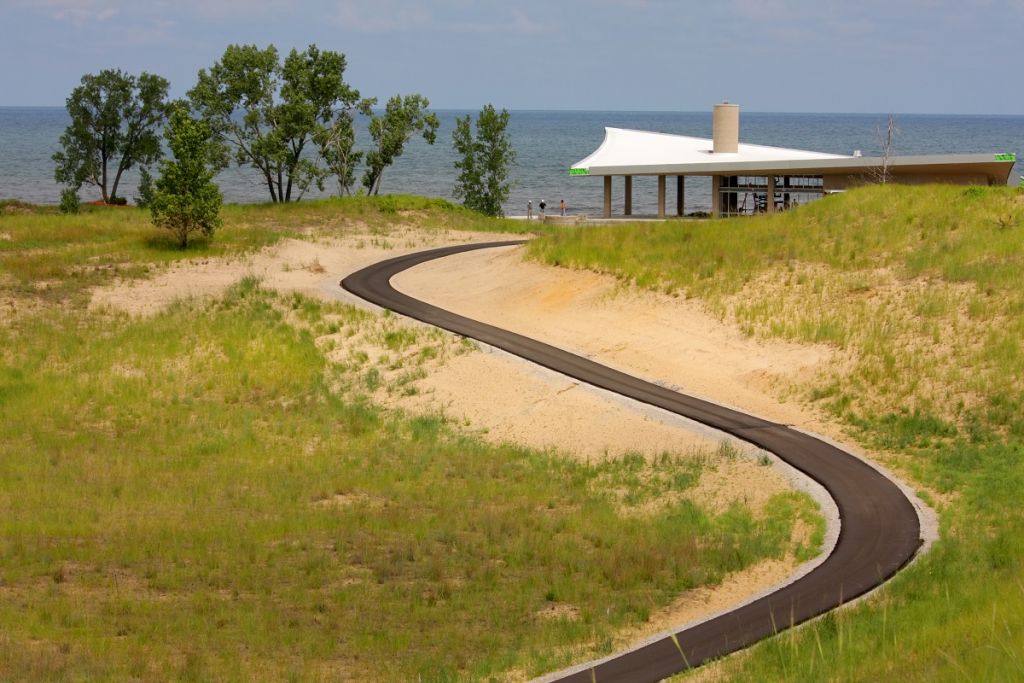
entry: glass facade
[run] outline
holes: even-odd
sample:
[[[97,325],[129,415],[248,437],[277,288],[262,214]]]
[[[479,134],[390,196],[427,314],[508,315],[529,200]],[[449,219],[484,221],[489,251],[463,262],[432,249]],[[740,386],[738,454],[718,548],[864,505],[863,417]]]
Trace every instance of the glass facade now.
[[[822,175],[753,176],[724,176],[720,178],[719,189],[719,208],[722,216],[750,215],[769,211],[769,200],[776,212],[820,198],[824,192]],[[774,189],[770,186],[774,180]]]

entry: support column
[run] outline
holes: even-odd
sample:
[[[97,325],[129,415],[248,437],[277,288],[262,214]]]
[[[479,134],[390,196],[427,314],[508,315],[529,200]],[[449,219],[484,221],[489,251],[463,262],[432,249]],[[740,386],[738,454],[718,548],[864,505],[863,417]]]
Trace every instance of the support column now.
[[[684,216],[684,176],[677,176],[677,183],[676,191],[677,195],[676,210],[676,215],[680,217]]]
[[[666,175],[658,175],[658,219],[665,219],[666,195]]]
[[[623,177],[625,182],[624,199],[624,215],[628,216],[632,216],[632,192],[633,178],[630,174]]]
[[[766,209],[768,213],[775,213],[775,201],[774,197],[775,193],[775,177],[773,174],[769,174],[767,178],[767,202]]]
[[[612,176],[604,176],[604,194],[603,217],[607,218],[611,218],[612,196]]]
[[[714,175],[716,176],[712,176],[712,209],[711,211],[712,217],[720,217],[721,213],[721,199],[720,194],[721,180],[720,176]]]

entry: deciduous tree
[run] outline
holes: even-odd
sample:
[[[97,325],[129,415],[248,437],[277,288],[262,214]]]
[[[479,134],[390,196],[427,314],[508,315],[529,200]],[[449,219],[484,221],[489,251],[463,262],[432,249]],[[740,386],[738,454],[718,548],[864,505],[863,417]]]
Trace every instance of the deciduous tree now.
[[[503,216],[502,204],[507,200],[513,185],[508,178],[516,155],[506,132],[510,113],[505,109],[498,113],[492,104],[488,104],[480,112],[477,119],[475,137],[473,132],[471,118],[468,114],[456,120],[456,128],[453,134],[454,147],[460,158],[454,163],[459,172],[453,195],[463,199],[465,206],[492,216]]]
[[[167,96],[169,85],[167,80],[159,76],[143,72],[138,78],[118,70],[107,70],[94,75],[87,73],[65,102],[72,121],[60,139],[61,150],[51,157],[56,162],[55,179],[76,192],[83,184],[95,185],[105,203],[115,197],[123,174],[135,165],[146,166],[160,158],[161,150],[158,129],[166,119],[168,107]]]
[[[429,100],[419,94],[405,96],[397,95],[388,100],[383,114],[374,116],[369,124],[369,130],[375,146],[366,155],[366,167],[362,181],[369,195],[378,195],[384,169],[392,164],[404,151],[405,146],[415,134],[419,133],[429,145],[436,141],[436,132],[439,126],[439,120],[436,114],[428,112]]]
[[[220,167],[220,153],[211,128],[205,121],[193,119],[184,106],[178,106],[172,113],[164,135],[174,159],[163,159],[160,164],[160,175],[155,181],[149,206],[154,224],[172,231],[182,249],[187,247],[189,235],[196,231],[210,237],[221,224],[219,212],[223,197],[212,179]]]
[[[346,84],[343,77],[346,66],[345,55],[331,51],[322,51],[312,44],[303,52],[292,50],[282,64],[273,45],[262,50],[254,45],[229,45],[219,63],[199,72],[198,83],[189,93],[194,107],[211,126],[217,138],[234,149],[235,160],[239,166],[249,165],[258,171],[274,203],[298,200],[313,184],[321,189],[328,172],[320,163],[312,148],[339,111],[351,110],[359,100],[359,93]]]
[[[340,196],[351,195],[356,180],[355,171],[365,155],[365,151],[355,150],[356,132],[356,118],[358,113],[368,117],[372,116],[372,107],[376,102],[375,97],[358,102],[356,106],[339,110],[329,127],[324,127],[317,136],[317,144],[322,158],[328,171],[336,177]]]

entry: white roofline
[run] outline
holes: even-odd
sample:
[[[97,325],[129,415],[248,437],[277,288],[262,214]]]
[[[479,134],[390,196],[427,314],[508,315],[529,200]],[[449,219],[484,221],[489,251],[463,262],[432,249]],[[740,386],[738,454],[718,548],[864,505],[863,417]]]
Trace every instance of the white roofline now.
[[[588,171],[584,175],[597,176],[620,175],[704,175],[758,173],[773,171],[808,174],[858,172],[882,166],[882,157],[855,157],[760,145],[740,143],[736,153],[714,154],[712,140],[664,133],[606,127],[604,139],[598,149],[570,168]],[[973,154],[921,155],[889,158],[888,165],[895,168],[906,167],[936,168],[942,166],[969,164],[995,164],[1001,173],[1004,164],[1007,178],[1014,161],[999,160],[993,152]]]

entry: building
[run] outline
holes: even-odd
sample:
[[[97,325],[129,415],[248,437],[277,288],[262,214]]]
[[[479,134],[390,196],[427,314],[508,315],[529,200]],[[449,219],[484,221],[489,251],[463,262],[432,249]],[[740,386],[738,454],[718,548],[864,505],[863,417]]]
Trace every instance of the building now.
[[[712,215],[723,216],[775,211],[818,198],[824,194],[886,179],[890,182],[909,184],[940,183],[971,185],[1006,185],[1016,159],[1015,154],[993,153],[879,157],[848,156],[739,143],[739,106],[723,102],[714,107],[712,139],[606,127],[604,141],[596,151],[570,168],[571,176],[601,176],[604,184],[603,216],[612,216],[612,182],[616,175],[624,178],[624,216],[632,215],[632,180],[634,176],[658,176],[658,217],[666,217],[666,187],[668,178],[675,177],[676,201],[674,216],[685,215],[685,177],[690,176],[710,176],[712,181]]]

